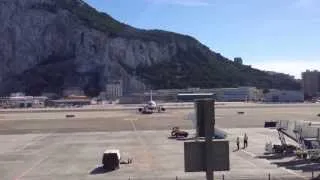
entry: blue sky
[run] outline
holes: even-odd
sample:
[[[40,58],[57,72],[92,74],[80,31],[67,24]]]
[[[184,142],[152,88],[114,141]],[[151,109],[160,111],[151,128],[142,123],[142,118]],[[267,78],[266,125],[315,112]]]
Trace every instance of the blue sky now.
[[[320,0],[207,0],[84,0],[88,3],[100,11],[106,12],[118,20],[139,28],[152,29],[160,29],[172,31],[193,36],[212,50],[220,53],[224,56],[231,59],[237,56],[243,57],[244,63],[260,69],[276,71],[290,74],[300,78],[300,73],[306,69],[320,69]]]

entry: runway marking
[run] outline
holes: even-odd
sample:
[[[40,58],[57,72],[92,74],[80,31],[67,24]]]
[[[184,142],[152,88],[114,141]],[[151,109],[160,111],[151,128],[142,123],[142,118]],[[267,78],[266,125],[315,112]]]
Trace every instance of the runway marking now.
[[[135,133],[137,133],[137,130],[135,125],[131,119],[130,118],[130,122],[132,126]],[[139,136],[138,134],[138,138],[142,138]]]
[[[247,151],[243,149],[242,151],[252,157],[255,158],[256,156],[254,153]]]
[[[38,141],[43,140],[43,139],[48,137],[52,135],[54,133],[49,133],[49,134],[42,136],[41,135],[38,139],[36,136],[36,138],[31,140],[30,142],[26,143],[23,147],[19,148],[16,149],[15,152],[21,151],[27,147],[37,142]]]
[[[25,171],[15,178],[13,179],[18,180],[20,179],[30,172],[39,165],[45,160],[49,158],[49,155],[48,155],[43,158],[39,160],[29,168]]]
[[[291,174],[299,177],[305,180],[309,180],[309,178],[308,178],[293,171],[294,170],[287,169],[283,167],[279,168],[285,171],[286,171]]]
[[[122,120],[127,121],[136,121],[140,119],[136,118],[125,118]]]
[[[38,161],[34,164],[28,169],[15,178],[15,180],[19,180],[20,179],[29,173],[35,168],[40,165],[43,161],[49,158],[49,155],[46,156]],[[29,143],[28,143],[21,148],[17,150],[16,151],[16,152],[22,150],[26,147],[36,142],[35,141],[36,141],[39,141],[52,135],[54,133],[50,133],[50,134],[40,137],[42,138],[37,139],[34,141],[32,141]]]
[[[146,155],[145,157],[147,158],[148,162],[151,162],[148,164],[146,164],[150,167],[148,168],[152,167],[152,159],[153,159],[151,154],[149,150],[148,151],[147,146],[143,139],[141,137],[137,130],[137,129],[133,121],[131,119],[130,121],[133,128],[134,133],[135,133],[138,139],[138,140],[143,148],[143,150]]]
[[[247,159],[244,158],[240,156],[237,157],[242,159],[252,166],[256,168],[259,167],[254,163],[252,162]],[[243,149],[242,152],[245,152],[246,153],[245,149],[244,151]],[[240,152],[241,152],[241,151],[240,151]]]
[[[49,158],[49,157],[55,153],[55,150],[52,150],[49,154],[39,160],[35,163],[29,168],[23,172],[18,176],[15,178],[13,179],[15,180],[19,180],[35,169],[37,167],[43,162]],[[64,143],[68,140],[66,139],[71,137],[75,135],[74,134],[70,134],[72,135],[66,136],[64,137],[63,142],[63,143],[58,143],[58,145],[60,145]],[[53,132],[51,133],[47,136],[44,137],[48,137],[56,133],[57,132]],[[40,150],[40,152],[44,151],[45,148],[44,148]]]

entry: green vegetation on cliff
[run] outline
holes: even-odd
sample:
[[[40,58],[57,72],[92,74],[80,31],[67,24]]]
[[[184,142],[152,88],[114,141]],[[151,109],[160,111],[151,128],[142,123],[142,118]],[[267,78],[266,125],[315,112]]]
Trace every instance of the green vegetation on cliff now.
[[[91,27],[100,31],[113,33],[117,33],[123,30],[124,26],[123,24],[117,21],[110,16],[110,15],[96,11],[96,10],[80,0],[57,0],[57,4],[61,7],[68,10],[75,15],[87,25]]]
[[[227,59],[220,55],[209,51],[206,46],[202,46],[206,50],[202,51],[196,48],[186,51],[180,49],[176,56],[172,59],[148,66],[141,65],[133,69],[120,62],[121,65],[127,70],[129,74],[135,73],[141,80],[155,88],[175,88],[198,87],[207,88],[220,87],[254,86],[266,89],[270,88],[300,90],[300,84],[289,76],[284,74],[271,74],[243,65],[237,64]],[[89,26],[98,30],[105,32],[109,32],[113,35],[146,40],[164,43],[183,41],[193,41],[194,45],[199,42],[189,36],[158,30],[145,30],[137,29],[121,23],[117,21],[107,14],[99,12],[85,3],[79,3],[79,0],[58,0],[60,6],[66,8]]]
[[[137,67],[136,72],[137,76],[141,78],[143,81],[157,89],[197,87],[206,88],[239,87],[237,86],[255,86],[259,88],[266,89],[272,88],[281,89],[296,90],[300,89],[300,84],[289,76],[284,74],[277,73],[272,75],[260,70],[254,69],[249,66],[237,64],[225,58],[218,54],[208,57],[194,48],[193,51],[180,51],[175,58],[170,61],[163,62],[149,66],[141,65]]]
[[[138,29],[126,24],[120,22],[111,17],[108,13],[100,12],[90,6],[86,3],[81,0],[55,0],[55,3],[46,2],[36,3],[31,6],[32,9],[39,9],[47,11],[51,13],[56,13],[59,8],[67,10],[77,17],[78,19],[82,21],[84,25],[102,32],[108,33],[110,37],[115,37],[119,36],[134,39],[141,39],[147,41],[154,41],[160,43],[166,43],[169,41],[180,39],[186,39],[186,38],[195,40],[192,37],[171,32],[164,31],[160,30],[148,30]]]

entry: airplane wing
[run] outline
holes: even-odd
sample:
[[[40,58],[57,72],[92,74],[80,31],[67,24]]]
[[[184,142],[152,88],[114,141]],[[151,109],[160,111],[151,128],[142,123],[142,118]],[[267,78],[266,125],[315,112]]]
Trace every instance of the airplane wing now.
[[[192,125],[195,130],[197,127],[197,122],[196,113],[194,112],[190,112],[188,115],[187,113],[186,120],[190,120],[192,121]],[[227,136],[227,132],[224,131],[220,128],[215,127],[214,129],[214,133],[216,137],[221,138],[226,138]]]

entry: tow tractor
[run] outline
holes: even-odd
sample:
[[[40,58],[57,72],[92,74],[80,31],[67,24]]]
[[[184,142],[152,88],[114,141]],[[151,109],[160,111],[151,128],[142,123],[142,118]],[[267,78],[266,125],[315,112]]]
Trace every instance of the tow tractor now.
[[[180,137],[185,138],[188,136],[188,132],[180,130],[180,128],[178,127],[173,127],[171,133],[171,137],[174,138],[182,138]]]

